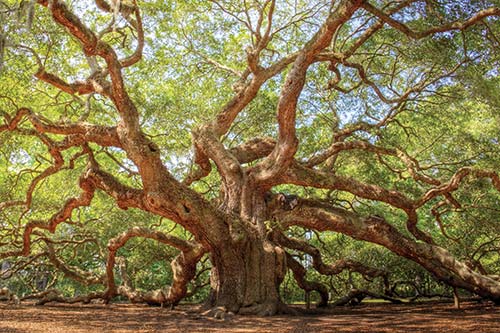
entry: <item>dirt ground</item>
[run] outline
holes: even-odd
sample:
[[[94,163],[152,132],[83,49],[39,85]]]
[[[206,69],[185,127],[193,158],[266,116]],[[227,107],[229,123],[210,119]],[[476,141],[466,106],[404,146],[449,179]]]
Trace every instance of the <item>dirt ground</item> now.
[[[496,307],[489,303],[464,303],[461,310],[454,309],[451,303],[430,303],[397,305],[385,304],[367,304],[354,307],[333,308],[321,311],[321,313],[297,316],[278,316],[263,318],[251,316],[236,316],[224,321],[203,317],[196,306],[183,305],[173,310],[140,305],[122,304],[103,305],[99,304],[79,305],[67,305],[57,304],[41,306],[25,305],[9,305],[2,301],[0,305],[0,333],[45,332],[57,333],[80,332],[146,333],[153,332],[330,332],[493,332],[500,332],[500,307]]]

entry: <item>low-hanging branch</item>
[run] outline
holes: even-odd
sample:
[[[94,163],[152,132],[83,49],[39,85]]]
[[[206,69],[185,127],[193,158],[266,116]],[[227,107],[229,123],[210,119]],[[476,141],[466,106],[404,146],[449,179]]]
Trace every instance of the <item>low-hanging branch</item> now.
[[[319,249],[308,243],[299,239],[285,236],[282,232],[275,228],[272,233],[271,237],[279,244],[290,249],[298,250],[311,256],[313,266],[321,275],[335,275],[340,274],[343,270],[348,270],[352,272],[357,272],[364,276],[372,278],[381,277],[383,280],[386,292],[389,288],[389,272],[383,269],[374,267],[369,267],[359,262],[348,259],[340,259],[331,264],[326,264],[324,263]]]
[[[196,265],[206,251],[198,244],[158,231],[140,227],[133,227],[120,235],[110,240],[108,244],[108,254],[106,266],[107,288],[105,294],[105,299],[109,301],[115,295],[120,294],[128,298],[134,302],[144,302],[158,304],[176,305],[180,300],[186,296],[188,283],[193,279],[196,274]],[[126,272],[125,258],[120,259],[120,269],[122,277],[125,282],[122,286],[116,286],[114,276],[114,268],[116,261],[116,252],[125,245],[129,239],[136,237],[153,239],[159,242],[179,249],[181,252],[171,263],[173,274],[173,281],[171,286],[166,290],[162,290],[143,292],[135,290],[132,286]]]
[[[372,216],[364,217],[344,209],[323,204],[317,204],[310,202],[302,202],[299,209],[277,213],[275,217],[286,227],[296,225],[319,231],[336,231],[350,236],[356,239],[372,242],[383,246],[403,257],[413,260],[428,270],[439,279],[453,286],[469,290],[480,295],[484,292],[473,287],[479,283],[488,292],[483,293],[497,303],[500,298],[500,285],[494,280],[471,270],[466,264],[455,259],[452,254],[442,247],[432,244],[415,241],[405,236],[383,218],[379,216]]]
[[[300,288],[307,292],[313,291],[317,291],[319,294],[321,299],[318,303],[318,307],[324,307],[328,305],[329,296],[327,287],[323,284],[318,282],[310,281],[306,280],[305,276],[307,271],[293,256],[288,253],[286,255],[287,266],[292,272]]]

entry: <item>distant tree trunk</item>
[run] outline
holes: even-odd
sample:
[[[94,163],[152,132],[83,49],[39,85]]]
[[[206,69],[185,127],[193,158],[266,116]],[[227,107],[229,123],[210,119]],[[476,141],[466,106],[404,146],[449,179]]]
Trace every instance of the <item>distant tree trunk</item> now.
[[[48,284],[48,273],[44,272],[43,272],[41,277],[37,280],[36,285],[37,286],[37,290],[42,291],[46,289]]]
[[[11,267],[11,263],[10,265],[9,261],[6,260],[2,262],[0,270],[0,277],[5,278],[3,279],[9,278],[12,274],[9,270]]]
[[[454,303],[454,305],[456,309],[460,309],[461,308],[460,304],[460,300],[458,292],[458,290],[455,286],[453,289]]]
[[[306,309],[310,309],[311,302],[310,301],[310,291],[305,291],[305,301]]]

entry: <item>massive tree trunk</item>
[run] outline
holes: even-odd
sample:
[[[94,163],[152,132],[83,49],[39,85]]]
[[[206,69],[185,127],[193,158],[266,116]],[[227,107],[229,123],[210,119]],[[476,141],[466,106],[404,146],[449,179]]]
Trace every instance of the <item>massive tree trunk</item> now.
[[[279,293],[279,286],[287,270],[284,251],[267,239],[267,229],[265,223],[268,215],[264,195],[245,180],[239,188],[233,185],[230,192],[227,184],[222,195],[223,201],[220,206],[228,216],[232,216],[229,232],[231,236],[231,242],[213,241],[210,257],[213,265],[210,278],[211,292],[207,304],[213,308],[219,308],[236,313],[270,315],[277,313],[282,308]]]
[[[216,250],[212,254],[212,261],[214,265],[211,274],[211,292],[209,303],[212,307],[223,307],[228,311],[247,314],[252,313],[264,315],[271,315],[276,313],[280,306],[279,285],[284,276],[285,271],[284,262],[284,254],[270,242],[259,238],[249,238],[236,245],[232,245]]]

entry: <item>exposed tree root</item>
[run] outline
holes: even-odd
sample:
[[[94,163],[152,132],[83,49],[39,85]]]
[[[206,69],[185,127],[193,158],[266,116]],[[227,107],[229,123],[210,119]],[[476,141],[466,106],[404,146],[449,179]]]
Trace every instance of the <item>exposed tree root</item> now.
[[[291,315],[299,315],[299,311],[295,309],[280,301],[278,302],[268,302],[260,304],[256,304],[249,306],[244,307],[240,307],[237,312],[228,311],[226,307],[222,306],[217,306],[206,309],[206,306],[204,306],[205,311],[202,312],[202,315],[205,316],[223,320],[228,320],[237,315],[247,315],[268,316],[272,316],[280,314]]]
[[[235,314],[233,312],[229,311],[224,307],[222,306],[217,306],[219,307],[214,307],[210,309],[203,312],[202,311],[202,315],[213,318],[223,320],[228,320],[232,318]]]
[[[278,313],[276,314],[280,314],[287,315],[296,316],[300,315],[301,311],[297,309],[293,308],[286,304],[282,302],[279,302],[278,307]]]
[[[251,315],[266,316],[270,316],[274,315],[278,313],[278,308],[277,304],[273,303],[263,303],[261,304],[254,305],[247,307],[242,307],[238,312],[238,314],[243,315]]]

